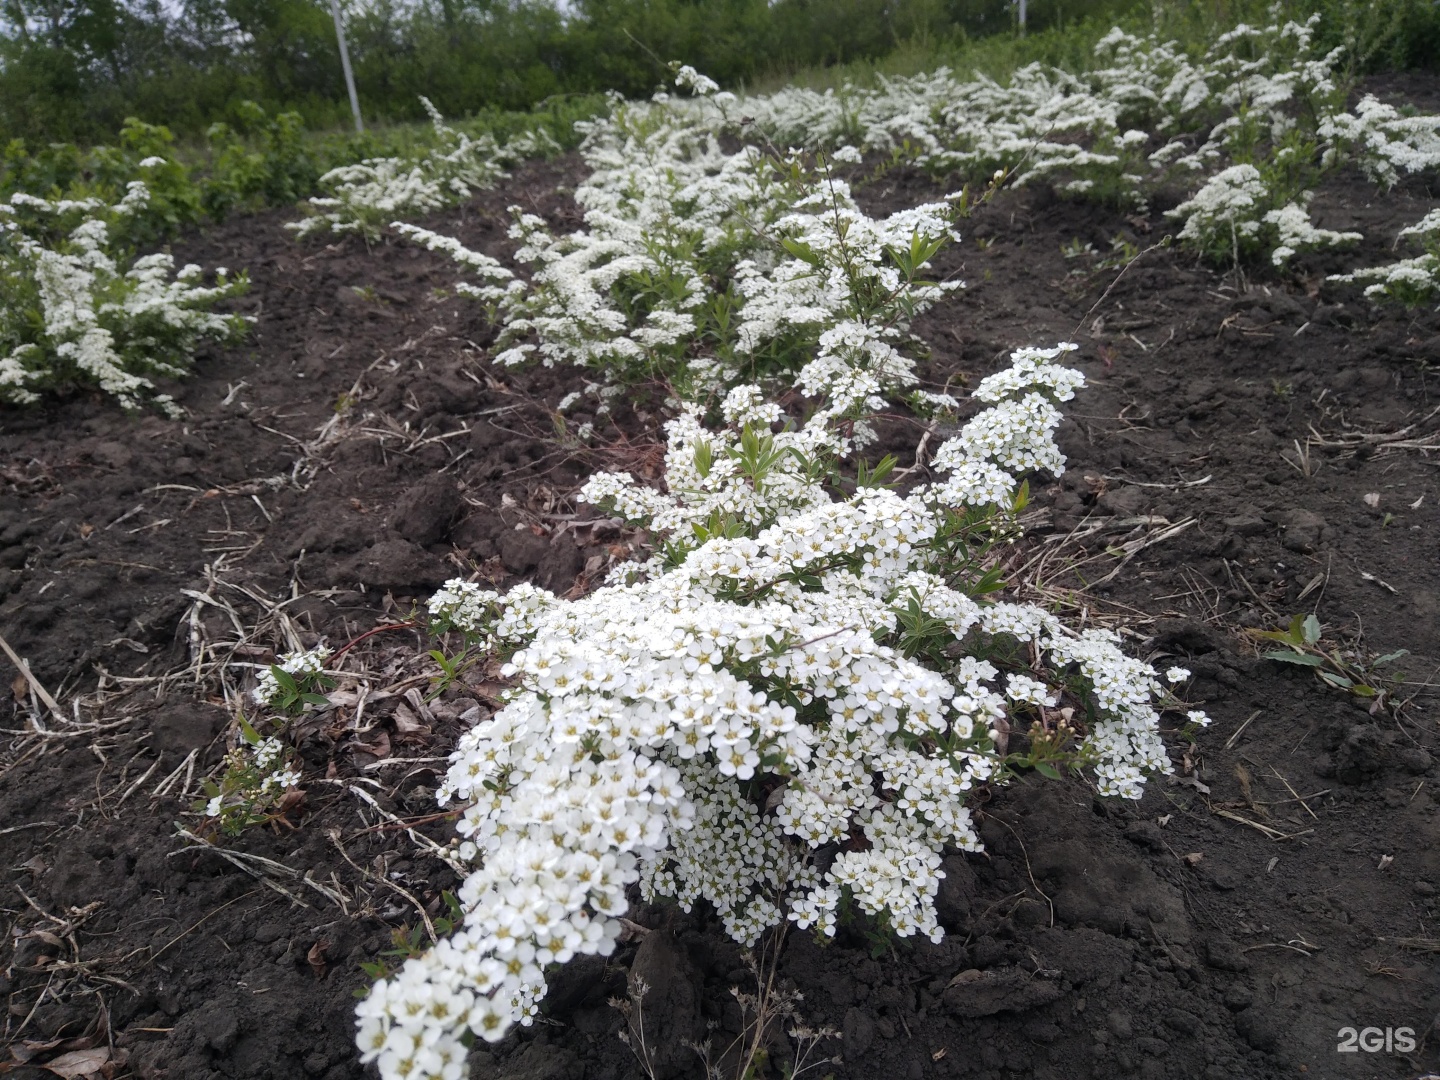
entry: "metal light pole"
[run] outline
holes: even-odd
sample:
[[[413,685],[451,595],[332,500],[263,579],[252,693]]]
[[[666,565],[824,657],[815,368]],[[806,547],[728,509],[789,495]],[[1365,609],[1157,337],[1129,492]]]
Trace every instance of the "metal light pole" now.
[[[1020,35],[1024,36],[1026,32],[1027,12],[1027,0],[1017,0],[1018,10],[1018,22]]]
[[[353,114],[356,132],[363,133],[364,129],[352,68],[347,46],[338,0],[329,0],[338,42],[344,77]]]

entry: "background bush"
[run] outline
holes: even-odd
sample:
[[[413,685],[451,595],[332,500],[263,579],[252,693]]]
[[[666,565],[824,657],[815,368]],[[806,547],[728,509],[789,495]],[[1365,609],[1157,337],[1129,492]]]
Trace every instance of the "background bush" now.
[[[723,0],[570,0],[563,13],[552,0],[421,0],[410,5],[380,0],[351,7],[348,32],[362,104],[371,121],[422,119],[418,95],[425,94],[448,116],[461,118],[490,110],[529,110],[550,97],[617,90],[629,96],[648,94],[665,77],[664,62],[679,58],[732,87],[802,69],[878,59],[906,46],[940,59],[974,39],[1012,30],[1011,0]],[[188,0],[162,5],[156,0],[0,0],[0,139],[96,141],[110,137],[128,115],[166,125],[181,136],[200,136],[213,122],[242,122],[241,102],[255,101],[270,112],[294,110],[308,127],[340,126],[349,117],[331,19],[325,0]],[[1149,17],[1145,0],[1030,0],[1030,27],[1038,32],[1087,20],[1107,25],[1130,12]]]

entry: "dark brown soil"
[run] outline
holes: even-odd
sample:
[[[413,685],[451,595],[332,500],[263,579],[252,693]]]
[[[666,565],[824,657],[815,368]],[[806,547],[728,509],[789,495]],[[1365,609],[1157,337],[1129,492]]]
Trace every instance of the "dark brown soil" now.
[[[1309,258],[1293,274],[1222,275],[1173,250],[1151,250],[1120,276],[1064,245],[1155,244],[1167,223],[1022,191],[980,209],[945,266],[971,286],[917,328],[933,348],[929,377],[984,377],[1016,346],[1075,339],[1089,380],[1060,435],[1072,465],[1062,482],[1040,488],[1017,575],[1076,616],[1129,627],[1138,653],[1193,669],[1188,695],[1217,721],[1136,806],[1098,801],[1083,782],[1018,782],[984,806],[985,856],[949,858],[941,900],[946,942],[900,945],[876,959],[857,932],[822,950],[804,933],[789,937],[779,973],[803,993],[803,1020],[836,1029],[814,1078],[1410,1078],[1440,1067],[1437,901],[1440,873],[1434,684],[1440,645],[1440,455],[1357,435],[1419,440],[1440,428],[1430,375],[1440,352],[1440,316],[1377,308],[1319,283],[1322,273],[1384,258],[1395,231],[1433,205],[1420,182],[1381,197],[1355,177],[1340,177],[1316,198],[1324,226],[1366,230],[1364,252]],[[28,692],[20,681],[0,711],[11,740],[0,790],[0,869],[8,927],[1,980],[14,1076],[55,1075],[24,1063],[93,1047],[115,1076],[250,1080],[357,1076],[351,1011],[361,969],[418,919],[402,888],[436,914],[450,875],[352,794],[357,785],[405,821],[428,816],[435,769],[462,704],[441,703],[428,734],[407,733],[384,713],[371,733],[302,731],[308,802],[289,828],[253,828],[227,846],[284,863],[295,875],[267,876],[307,905],[175,834],[187,803],[150,792],[190,754],[213,766],[230,719],[212,682],[162,679],[234,634],[222,599],[248,624],[280,625],[260,601],[282,600],[300,640],[341,643],[405,612],[445,577],[478,564],[496,582],[531,579],[566,592],[627,551],[623,535],[576,523],[568,497],[589,467],[556,447],[548,409],[583,380],[571,373],[493,371],[483,360],[492,332],[470,305],[442,294],[456,276],[442,259],[404,246],[297,246],[271,215],[234,222],[176,246],[183,259],[249,269],[256,328],[247,348],[201,357],[197,376],[174,389],[190,420],[131,417],[84,396],[32,413],[0,413],[0,630],[51,692],[106,728],[27,737]],[[623,993],[631,966],[651,983],[649,1035],[666,1078],[701,1075],[682,1037],[729,1044],[742,1019],[730,987],[751,988],[739,955],[708,918],[655,908],[632,913],[651,932],[608,961],[579,962],[555,977],[544,1022],[474,1056],[474,1076],[513,1080],[613,1080],[640,1075],[607,998]],[[1389,668],[1407,676],[1387,710],[1322,685],[1312,671],[1263,660],[1239,632],[1314,611],[1337,647],[1411,652]],[[566,226],[578,163],[537,164],[438,224],[480,249],[505,254],[505,206],[520,201]],[[891,172],[861,196],[877,211],[935,196],[932,181]],[[380,665],[414,642],[403,629],[369,639],[354,655]],[[1345,1027],[1382,1029],[1379,1051],[1337,1052]],[[636,435],[610,454],[636,469],[654,468],[653,447]],[[895,446],[913,449],[915,429],[896,424]],[[1413,1028],[1416,1050],[1398,1052],[1398,1028]],[[768,1077],[789,1057],[778,1037]],[[445,822],[418,826],[443,842]]]

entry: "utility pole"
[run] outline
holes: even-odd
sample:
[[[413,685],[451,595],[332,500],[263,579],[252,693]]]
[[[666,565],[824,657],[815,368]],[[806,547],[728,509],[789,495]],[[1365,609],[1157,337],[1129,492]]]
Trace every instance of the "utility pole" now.
[[[1024,36],[1026,32],[1027,14],[1027,0],[1017,0],[1018,12],[1018,23],[1020,36]]]
[[[338,42],[344,77],[357,133],[363,133],[364,129],[352,68],[346,41],[341,13],[337,0],[329,0]],[[1021,0],[1023,10],[1024,0]]]

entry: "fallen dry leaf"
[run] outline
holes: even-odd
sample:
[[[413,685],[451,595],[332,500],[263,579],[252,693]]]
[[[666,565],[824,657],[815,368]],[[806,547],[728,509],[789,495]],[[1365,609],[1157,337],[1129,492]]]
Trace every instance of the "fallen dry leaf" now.
[[[1191,787],[1203,795],[1207,795],[1211,793],[1210,787],[1204,783],[1195,775],[1189,775],[1181,777],[1171,777],[1171,784]]]
[[[314,943],[307,952],[306,958],[317,980],[323,980],[326,976],[328,969],[328,964],[325,954],[330,944],[327,939],[321,938]]]
[[[357,742],[354,746],[354,751],[372,755],[378,759],[388,758],[391,753],[391,746],[388,734],[382,730],[375,730],[370,733],[371,742]]]
[[[307,799],[305,790],[297,788],[291,788],[286,791],[277,804],[277,809],[280,814],[287,814],[302,807]]]
[[[102,1076],[111,1071],[108,1066],[124,1063],[115,1056],[124,1052],[120,1051],[113,1052],[109,1047],[97,1047],[92,1049],[78,1050],[65,1053],[45,1063],[41,1067],[67,1080]]]
[[[401,739],[418,737],[428,734],[430,729],[417,715],[415,711],[405,704],[401,703],[397,705],[393,718],[398,735]]]
[[[20,865],[17,869],[23,869],[38,877],[48,871],[49,866],[40,855],[36,855]]]

